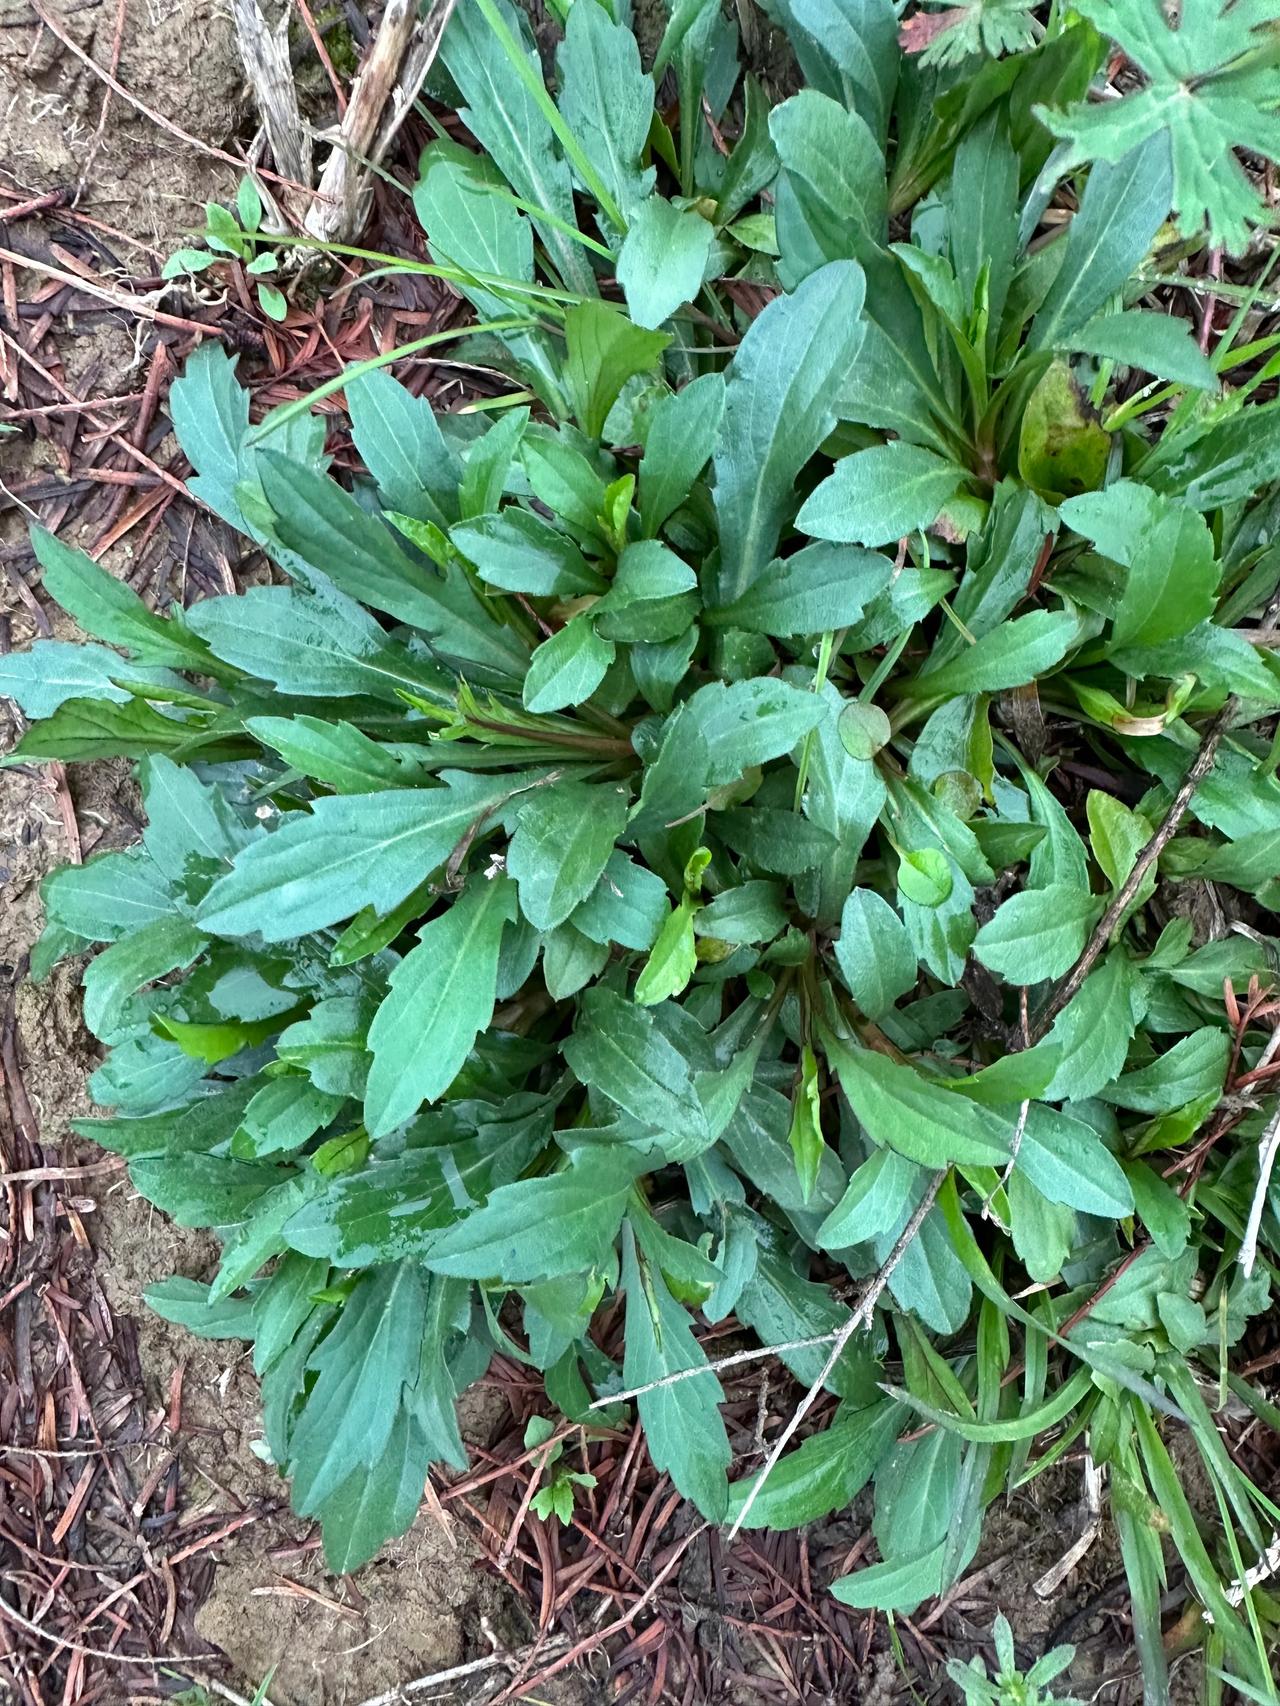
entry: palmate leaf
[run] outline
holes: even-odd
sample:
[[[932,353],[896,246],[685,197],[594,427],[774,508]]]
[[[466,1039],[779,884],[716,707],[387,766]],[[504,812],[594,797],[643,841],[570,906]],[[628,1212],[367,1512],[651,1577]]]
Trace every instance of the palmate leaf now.
[[[1079,9],[1139,67],[1147,85],[1117,101],[1041,113],[1045,124],[1068,143],[1067,167],[1088,160],[1115,161],[1148,138],[1157,139],[1172,164],[1172,205],[1182,234],[1196,238],[1207,228],[1209,242],[1239,254],[1247,244],[1250,228],[1264,217],[1261,202],[1232,151],[1241,147],[1273,158],[1280,153],[1280,95],[1275,82],[1274,9],[1267,0],[1205,0],[1172,20],[1158,0],[1084,0]]]

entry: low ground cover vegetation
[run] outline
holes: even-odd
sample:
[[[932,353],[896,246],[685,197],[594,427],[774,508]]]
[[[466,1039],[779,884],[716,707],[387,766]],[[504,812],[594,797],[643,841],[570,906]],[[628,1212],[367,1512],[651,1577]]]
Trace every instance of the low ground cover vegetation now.
[[[431,1465],[466,1463],[454,1406],[497,1348],[541,1371],[552,1408],[590,1428],[637,1406],[653,1460],[711,1524],[796,1526],[844,1508],[871,1481],[879,1560],[827,1586],[850,1605],[905,1611],[949,1588],[973,1560],[989,1502],[1081,1450],[1106,1471],[1148,1697],[1169,1697],[1161,1611],[1170,1541],[1197,1602],[1187,1639],[1254,1698],[1273,1699],[1266,1561],[1280,1515],[1223,1440],[1233,1414],[1280,1420],[1238,1351],[1271,1301],[1276,1250],[1277,897],[1280,893],[1276,336],[1258,330],[1272,256],[1255,150],[1277,153],[1274,7],[1212,0],[1172,20],[1154,0],[1042,8],[987,2],[900,19],[888,0],[772,0],[798,72],[785,98],[742,70],[738,30],[717,5],[680,0],[646,59],[621,1],[572,0],[549,67],[506,0],[469,0],[448,24],[432,91],[464,121],[427,146],[413,197],[436,270],[471,300],[476,320],[347,373],[342,387],[364,473],[349,489],[331,475],[311,398],[252,421],[231,357],[204,345],[171,395],[196,495],[271,559],[274,583],[162,616],[65,541],[36,534],[47,589],[89,636],[0,660],[0,683],[32,719],[19,760],[136,757],[148,822],[141,846],[53,874],[33,971],[105,942],[84,973],[85,1020],[109,1050],[91,1091],[111,1114],[78,1127],[127,1161],[135,1188],[182,1224],[215,1228],[224,1254],[211,1284],[173,1278],[148,1300],[198,1333],[253,1341],[268,1448],[338,1569],[352,1569],[412,1520]],[[749,1471],[733,1463],[698,1325],[732,1317],[799,1382],[792,1418]],[[438,416],[385,368],[427,348],[507,374],[511,388],[479,412]],[[275,278],[286,250],[251,180],[175,271],[234,257]],[[1195,1445],[1209,1499],[1193,1509],[1169,1446],[1175,1429]],[[539,1495],[547,1521],[572,1514],[576,1479],[566,1454]],[[598,1348],[592,1321],[621,1305],[627,1332],[620,1365]],[[820,1432],[804,1419],[824,1388],[840,1407]]]

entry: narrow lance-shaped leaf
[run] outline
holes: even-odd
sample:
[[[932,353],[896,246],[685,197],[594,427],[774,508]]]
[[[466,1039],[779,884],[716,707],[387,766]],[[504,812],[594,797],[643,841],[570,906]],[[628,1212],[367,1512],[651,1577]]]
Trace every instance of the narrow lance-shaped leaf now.
[[[417,945],[391,974],[390,991],[370,1025],[369,1044],[373,1057],[365,1098],[365,1120],[371,1136],[381,1136],[411,1116],[423,1101],[434,1100],[450,1085],[493,1012],[498,955],[503,925],[515,916],[515,897],[510,879],[476,874],[446,912],[421,928]]]

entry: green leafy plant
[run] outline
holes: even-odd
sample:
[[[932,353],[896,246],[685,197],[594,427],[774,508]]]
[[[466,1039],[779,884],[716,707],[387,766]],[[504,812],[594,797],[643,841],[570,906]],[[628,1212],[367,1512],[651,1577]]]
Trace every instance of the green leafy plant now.
[[[453,1406],[498,1349],[542,1371],[551,1404],[576,1424],[634,1401],[654,1461],[711,1522],[791,1528],[843,1508],[871,1481],[879,1560],[830,1585],[850,1605],[905,1611],[954,1584],[976,1553],[984,1508],[1087,1444],[1109,1476],[1148,1698],[1169,1698],[1160,1613],[1168,1535],[1195,1595],[1193,1638],[1267,1699],[1274,1613],[1254,1570],[1280,1513],[1224,1448],[1216,1414],[1228,1393],[1270,1426],[1276,1412],[1234,1369],[1234,1348],[1269,1301],[1280,1229],[1269,1171],[1280,824],[1274,638],[1280,404],[1256,400],[1277,340],[1241,341],[1248,301],[1210,353],[1149,299],[1175,183],[1159,136],[1077,174],[1046,220],[1051,136],[1037,110],[1087,88],[1102,42],[1083,20],[973,74],[902,58],[889,4],[775,0],[807,85],[776,107],[738,73],[735,30],[716,4],[677,6],[649,72],[627,27],[596,0],[573,0],[551,87],[514,11],[489,0],[454,11],[441,61],[480,154],[443,135],[426,148],[415,198],[433,259],[477,309],[466,351],[519,383],[486,414],[434,415],[374,361],[342,377],[363,476],[350,491],[327,473],[321,418],[293,403],[253,424],[229,359],[206,344],[172,392],[173,416],[202,500],[268,554],[280,581],[161,616],[68,544],[35,534],[48,591],[93,639],[0,659],[0,681],[32,718],[19,760],[136,756],[148,823],[141,846],[53,874],[34,969],[104,941],[85,974],[85,1019],[110,1050],[90,1089],[114,1114],[76,1127],[127,1160],[135,1188],[182,1224],[216,1228],[224,1253],[214,1280],[153,1286],[151,1305],[198,1333],[253,1340],[268,1449],[343,1570],[411,1522],[430,1465],[466,1462]],[[793,1373],[803,1394],[762,1464],[738,1472],[697,1323],[733,1317]],[[1190,1507],[1164,1437],[1175,1424],[1195,1441],[1217,1518]],[[626,1350],[611,1360],[592,1325],[621,1296]],[[542,1502],[564,1520],[574,1481],[556,1474]],[[685,121],[671,128],[654,98],[667,73]]]
[[[1059,1701],[1062,1706],[1083,1706],[1083,1702],[1072,1697],[1055,1695],[1042,1685],[1050,1683],[1069,1668],[1075,1656],[1075,1646],[1063,1645],[1048,1652],[1024,1675],[1017,1665],[1012,1630],[1002,1612],[993,1623],[992,1633],[999,1669],[989,1677],[985,1664],[976,1656],[966,1664],[952,1660],[947,1663],[947,1674],[961,1690],[966,1706],[1046,1706],[1049,1701]]]
[[[576,1487],[593,1488],[596,1484],[596,1477],[588,1472],[571,1470],[563,1460],[564,1440],[555,1437],[555,1427],[546,1417],[535,1416],[527,1423],[524,1439],[526,1449],[547,1445],[547,1450],[535,1459],[542,1480],[530,1501],[530,1507],[538,1518],[548,1520],[553,1514],[563,1526],[569,1526],[573,1516]]]

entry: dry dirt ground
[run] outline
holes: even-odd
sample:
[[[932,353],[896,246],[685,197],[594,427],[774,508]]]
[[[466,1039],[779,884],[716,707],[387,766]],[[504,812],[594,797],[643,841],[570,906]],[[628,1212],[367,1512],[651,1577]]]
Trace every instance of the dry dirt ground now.
[[[462,1529],[424,1516],[409,1536],[350,1582],[327,1578],[306,1525],[289,1518],[282,1483],[254,1454],[259,1406],[253,1374],[236,1347],[197,1341],[141,1308],[142,1287],[169,1272],[199,1276],[209,1271],[212,1245],[163,1221],[115,1174],[87,1178],[74,1200],[97,1250],[97,1274],[116,1317],[135,1317],[148,1411],[166,1410],[180,1381],[182,1497],[188,1507],[262,1513],[217,1550],[214,1585],[195,1622],[200,1637],[229,1657],[223,1680],[249,1695],[269,1669],[275,1706],[343,1706],[528,1637]],[[27,5],[0,10],[0,181],[26,199],[57,188],[79,193],[78,209],[110,226],[136,272],[147,273],[203,223],[202,203],[234,193],[234,171],[166,134],[104,85]],[[84,1081],[97,1056],[79,1020],[78,964],[62,966],[43,987],[21,981],[23,959],[41,925],[38,884],[45,871],[68,858],[68,843],[56,796],[45,774],[0,773],[0,979],[15,979],[18,1059],[42,1141],[68,1160],[89,1158],[69,1137],[68,1120],[89,1110]],[[115,70],[120,83],[203,142],[224,147],[246,116],[244,81],[226,9],[208,0],[74,0],[46,14],[79,48]],[[60,344],[67,384],[80,395],[112,396],[139,390],[145,372],[134,327],[124,315],[84,330],[68,324]],[[138,830],[123,766],[73,765],[69,784],[84,852],[126,844]],[[0,439],[0,482],[12,483],[49,464],[44,440]],[[21,647],[33,636],[31,615],[11,576],[0,582],[6,642]],[[19,541],[24,520],[0,489],[0,547]],[[0,221],[0,246],[23,237],[23,225]]]

